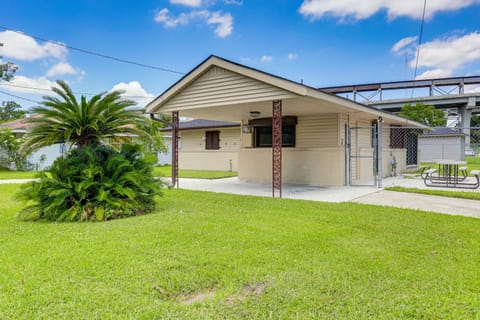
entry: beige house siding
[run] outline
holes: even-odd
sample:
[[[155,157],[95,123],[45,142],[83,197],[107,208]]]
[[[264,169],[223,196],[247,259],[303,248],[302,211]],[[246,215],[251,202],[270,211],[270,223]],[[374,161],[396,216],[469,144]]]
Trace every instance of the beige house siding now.
[[[352,153],[365,157],[351,160],[352,183],[358,183],[373,182],[373,149],[371,143],[371,122],[341,114],[327,114],[307,117],[303,116],[297,118],[296,134],[296,148],[283,148],[282,174],[284,183],[331,186],[340,186],[344,184],[345,174],[344,126],[348,118],[350,126],[363,128],[358,130],[352,130],[351,145]],[[179,163],[181,169],[238,171],[240,180],[246,181],[271,182],[272,168],[271,148],[253,148],[251,144],[253,134],[242,134],[239,127],[231,128],[191,130],[181,131]],[[397,163],[397,173],[405,171],[406,149],[390,149],[390,128],[383,128],[382,133],[383,158],[382,165],[384,177],[389,176],[391,172],[390,160],[395,156]],[[220,130],[220,150],[205,150],[205,131]]]
[[[296,128],[296,146],[300,148],[339,147],[338,131],[339,123],[339,114],[326,114],[326,115],[310,116],[308,117],[304,116],[297,119],[298,122]]]
[[[231,104],[270,100],[285,99],[297,96],[277,87],[235,73],[216,66],[214,66],[193,83],[178,94],[169,101],[169,109],[181,110],[183,107],[194,108],[211,107],[220,105]]]
[[[344,180],[343,171],[343,160],[344,152],[342,148],[326,148],[306,150],[308,149],[301,150],[294,148],[283,148],[282,174],[283,182],[290,184],[302,184],[322,186],[338,186],[342,185]],[[272,172],[272,153],[271,148],[257,148],[255,149],[242,149],[239,153],[239,179],[245,181],[254,181],[266,183],[271,182]]]
[[[180,136],[179,161],[179,166],[181,169],[204,170],[238,171],[238,152],[240,148],[240,128],[235,127],[233,128],[218,128],[195,130],[188,130],[182,131]],[[220,149],[216,150],[205,150],[205,131],[220,131]]]
[[[339,137],[339,114],[326,114],[313,116],[303,116],[297,118],[295,148],[282,148],[282,178],[284,183],[331,186],[341,186],[344,182],[344,148]],[[239,179],[246,181],[258,181],[266,183],[271,182],[272,170],[272,148],[242,148],[239,153]],[[243,134],[243,146],[251,146],[252,134]]]

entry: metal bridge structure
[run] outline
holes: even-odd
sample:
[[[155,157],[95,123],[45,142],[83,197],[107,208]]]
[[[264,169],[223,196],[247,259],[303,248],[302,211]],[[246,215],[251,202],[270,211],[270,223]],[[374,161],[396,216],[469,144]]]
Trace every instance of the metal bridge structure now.
[[[319,88],[319,90],[344,97],[377,108],[393,112],[399,112],[402,106],[406,104],[414,104],[422,102],[428,105],[433,105],[437,108],[442,109],[447,109],[447,113],[452,112],[457,113],[461,118],[462,126],[469,126],[471,115],[473,113],[480,113],[480,76],[470,76],[466,77],[458,77],[434,79],[390,82],[363,84]]]
[[[457,77],[433,79],[390,82],[350,85],[333,87],[317,88],[320,90],[328,93],[337,95],[380,109],[392,112],[399,112],[402,106],[406,104],[414,105],[421,102],[427,105],[433,105],[435,108],[444,110],[447,116],[453,115],[460,119],[458,126],[466,136],[466,144],[470,146],[470,124],[472,114],[480,114],[480,76],[468,76],[466,77]]]

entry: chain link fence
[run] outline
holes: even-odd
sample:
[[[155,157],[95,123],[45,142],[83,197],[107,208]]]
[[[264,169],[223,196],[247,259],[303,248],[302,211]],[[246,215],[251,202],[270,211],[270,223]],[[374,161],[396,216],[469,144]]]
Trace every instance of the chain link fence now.
[[[438,127],[430,129],[424,129],[395,126],[382,126],[382,146],[383,166],[389,168],[392,172],[394,168],[399,173],[411,171],[415,171],[421,163],[428,163],[440,159],[444,159],[464,161],[471,163],[480,163],[480,127],[453,128],[445,127]],[[384,169],[384,176],[388,175]]]

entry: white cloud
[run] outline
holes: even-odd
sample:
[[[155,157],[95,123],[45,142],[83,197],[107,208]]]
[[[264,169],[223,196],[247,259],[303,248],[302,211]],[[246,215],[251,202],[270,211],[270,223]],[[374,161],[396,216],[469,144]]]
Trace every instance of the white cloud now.
[[[182,5],[196,8],[203,7],[207,7],[213,5],[218,1],[215,0],[170,0],[171,5]],[[243,5],[243,0],[223,0],[223,3],[227,5]]]
[[[476,93],[480,92],[480,86],[465,86],[464,91],[464,93],[468,94],[469,93]]]
[[[296,53],[290,53],[287,55],[287,59],[290,60],[296,60],[298,58],[298,54]]]
[[[15,32],[6,30],[8,31],[0,32],[0,43],[4,44],[0,51],[0,55],[18,60],[29,61],[52,57],[58,59],[64,59],[67,54],[67,48],[48,42],[41,44],[37,43],[36,40],[29,36]]]
[[[243,5],[243,0],[225,0],[223,2],[226,4]]]
[[[179,5],[183,5],[193,7],[200,7],[202,4],[202,0],[170,0],[171,5],[172,4]]]
[[[82,72],[74,69],[69,63],[65,62],[59,62],[49,69],[46,74],[47,77],[52,77],[66,75],[72,75],[77,74]]]
[[[230,35],[233,31],[233,18],[230,13],[212,12],[208,10],[198,10],[180,14],[176,17],[170,14],[170,12],[167,8],[163,8],[156,13],[155,17],[155,21],[161,23],[168,28],[173,28],[179,25],[187,25],[194,21],[200,21],[210,25],[216,26],[214,31],[219,37],[224,38]]]
[[[141,85],[138,81],[132,81],[128,83],[121,82],[113,86],[110,91],[118,90],[123,91],[122,96],[129,100],[132,100],[136,102],[138,106],[143,107],[154,98],[153,94],[147,92]]]
[[[417,76],[416,75],[416,80],[428,79],[432,79],[443,78],[451,76],[453,72],[453,70],[448,68],[445,69],[439,68],[431,70],[428,70]]]
[[[232,33],[233,29],[233,17],[228,13],[223,14],[219,12],[213,12],[207,21],[207,24],[212,25],[217,25],[216,29],[215,27],[215,32],[219,37],[224,38],[228,36]]]
[[[382,10],[386,11],[390,20],[402,16],[406,16],[415,19],[421,19],[422,17],[424,2],[419,0],[367,0],[363,1],[355,0],[304,0],[299,10],[301,14],[313,20],[317,20],[327,15],[331,15],[342,19],[343,20],[350,18],[356,20],[366,19]],[[436,0],[427,2],[426,13],[425,15],[427,19],[431,17],[436,13],[440,11],[452,11],[467,7],[473,4],[480,3],[480,0]]]
[[[391,50],[392,52],[401,54],[405,53],[406,50],[410,52],[411,50],[410,46],[416,42],[418,38],[418,36],[413,36],[411,37],[407,37],[400,40],[392,46]]]
[[[260,62],[265,63],[270,62],[274,59],[273,58],[272,56],[265,55],[261,56],[260,61]]]
[[[425,71],[416,78],[438,77],[443,77],[450,76],[459,69],[475,61],[480,61],[480,32],[474,32],[469,34],[461,36],[438,39],[421,44],[418,62],[418,68],[429,68]],[[416,63],[415,58],[410,61],[410,67],[414,68]]]
[[[17,75],[8,83],[12,85],[5,87],[10,91],[20,93],[30,93],[44,95],[48,95],[51,94],[45,90],[51,90],[51,86],[56,86],[55,82],[50,81],[46,77],[32,78],[27,77],[19,75]],[[39,89],[32,89],[37,88]]]

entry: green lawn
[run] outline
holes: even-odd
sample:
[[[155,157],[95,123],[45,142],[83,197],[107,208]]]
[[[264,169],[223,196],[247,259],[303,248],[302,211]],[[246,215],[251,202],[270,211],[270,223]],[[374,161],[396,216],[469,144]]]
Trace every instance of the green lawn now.
[[[182,169],[178,171],[181,178],[188,178],[211,179],[216,179],[229,177],[233,177],[237,176],[237,172],[227,171],[200,170],[182,170]],[[154,174],[157,176],[167,177],[171,177],[171,166],[167,165],[154,168]]]
[[[202,170],[179,170],[179,176],[182,178],[188,178],[211,179],[216,179],[229,177],[233,177],[237,176],[237,172],[224,171]],[[38,172],[34,171],[4,171],[0,170],[0,179],[23,179],[34,178]],[[154,168],[154,173],[156,176],[167,177],[171,177],[171,166],[162,166]]]
[[[35,171],[12,171],[0,170],[0,179],[24,179],[35,178],[36,174],[39,172]]]
[[[470,319],[480,317],[480,220],[476,219],[348,203],[336,204],[220,194],[180,190],[165,190],[165,197],[159,201],[158,213],[104,223],[65,223],[21,222],[14,218],[21,206],[10,198],[18,186],[0,184],[0,253],[0,319],[318,319],[419,319]]]
[[[431,189],[408,188],[402,187],[389,187],[384,189],[386,190],[404,192],[414,193],[418,193],[430,195],[444,196],[446,197],[461,198],[465,199],[480,200],[480,192],[462,191],[451,191]],[[480,208],[480,202],[479,205]]]

